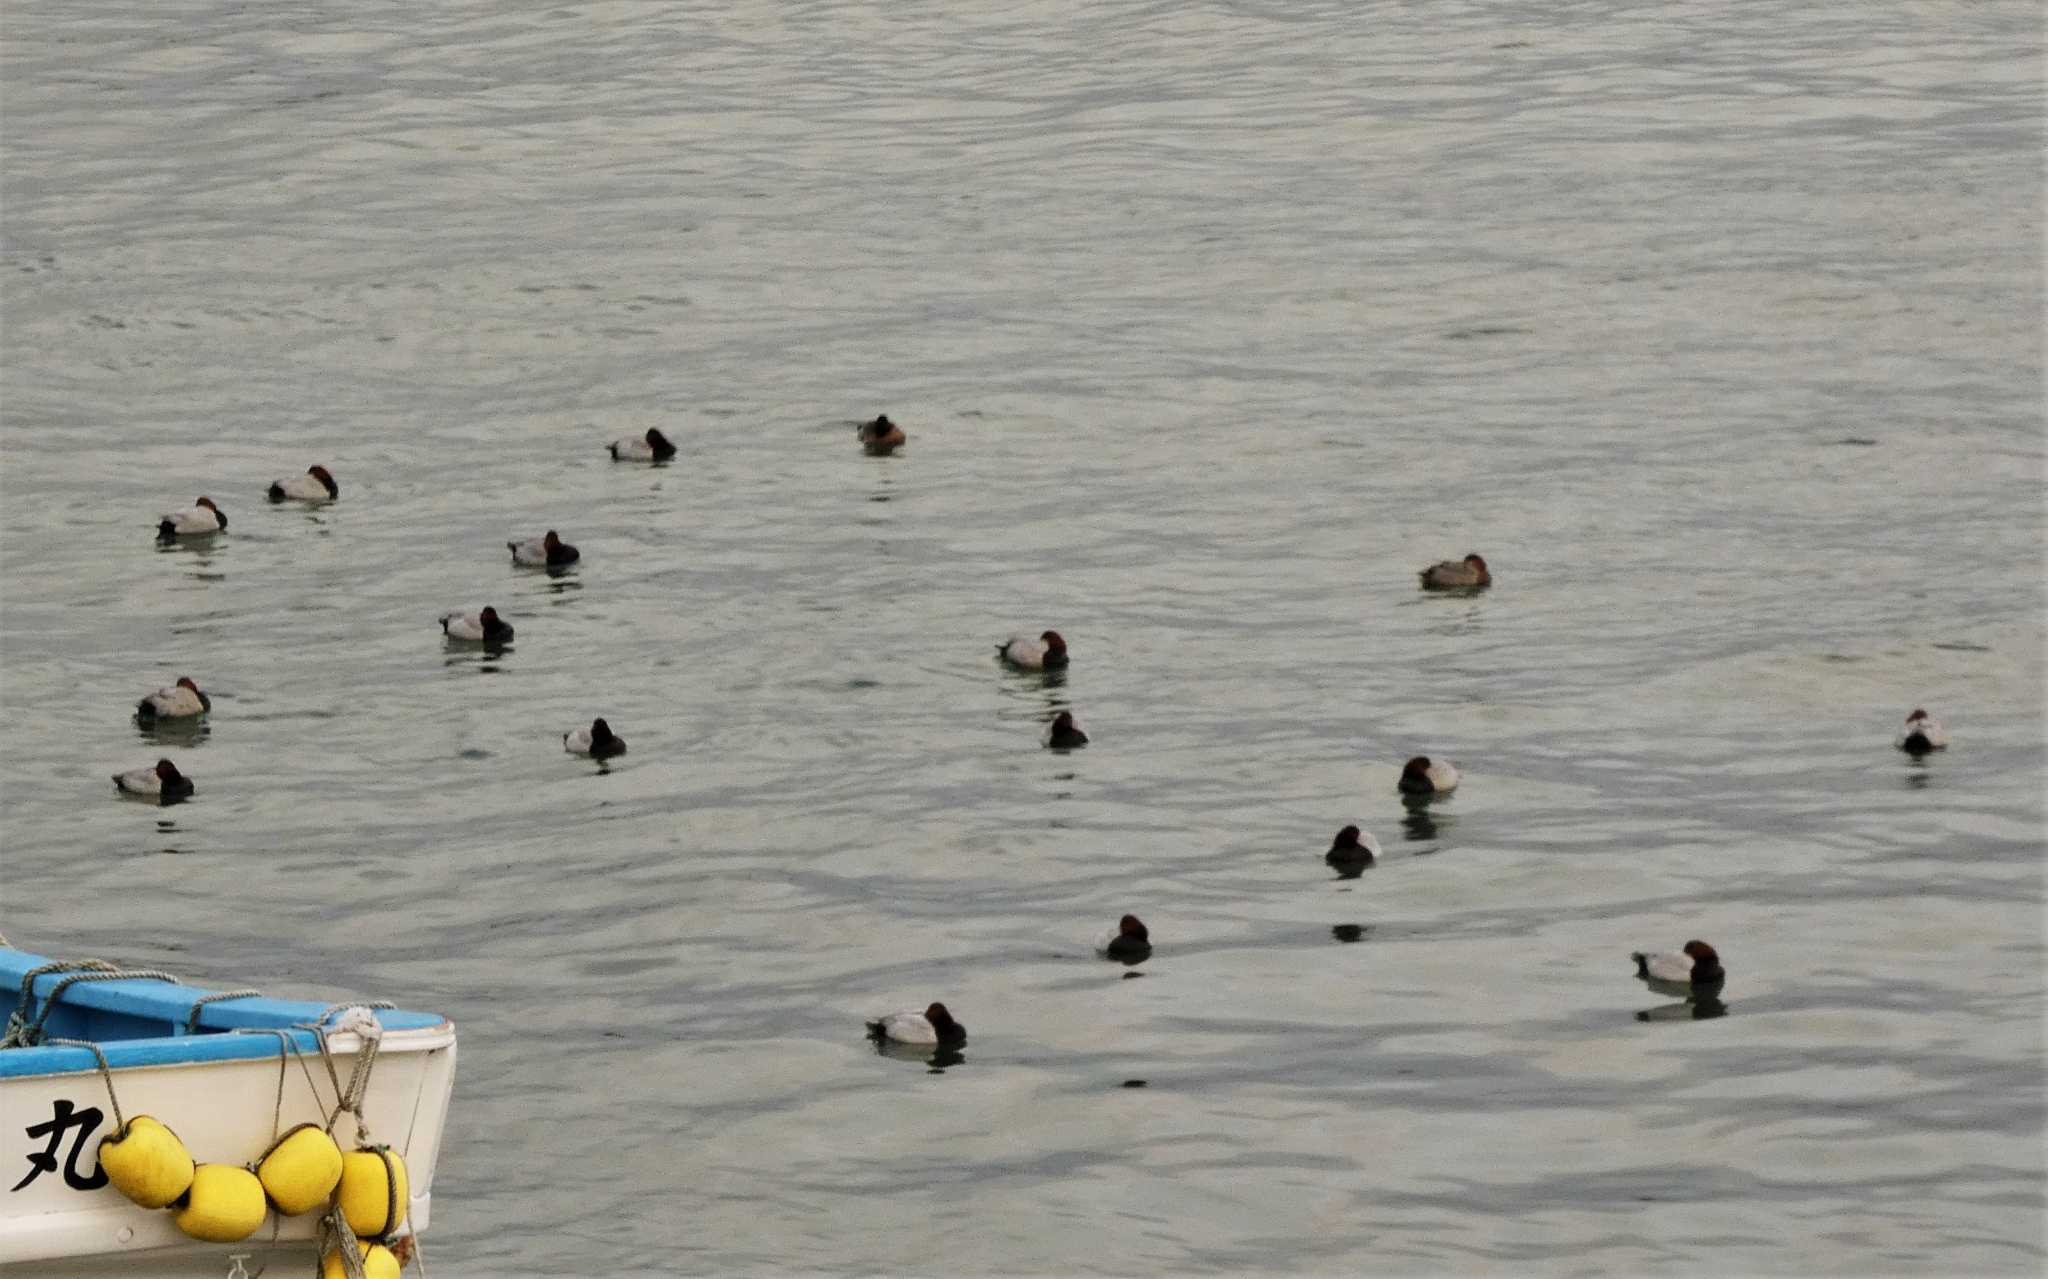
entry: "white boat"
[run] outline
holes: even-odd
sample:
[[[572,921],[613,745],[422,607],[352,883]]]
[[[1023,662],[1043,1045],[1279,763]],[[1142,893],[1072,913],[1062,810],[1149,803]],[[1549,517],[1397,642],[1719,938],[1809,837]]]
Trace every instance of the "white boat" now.
[[[318,1257],[326,1202],[297,1216],[282,1216],[268,1199],[260,1226],[237,1243],[200,1242],[180,1230],[176,1209],[138,1207],[108,1182],[98,1148],[118,1127],[115,1117],[151,1116],[169,1128],[198,1164],[252,1166],[297,1124],[326,1127],[341,1151],[381,1144],[403,1159],[407,1190],[402,1224],[383,1235],[402,1258],[429,1224],[433,1184],[452,1087],[457,1041],[452,1023],[440,1015],[263,998],[251,992],[210,992],[179,984],[167,975],[67,966],[0,945],[0,1009],[14,1001],[0,1063],[0,1273],[9,1279],[116,1276],[185,1279],[312,1273]]]

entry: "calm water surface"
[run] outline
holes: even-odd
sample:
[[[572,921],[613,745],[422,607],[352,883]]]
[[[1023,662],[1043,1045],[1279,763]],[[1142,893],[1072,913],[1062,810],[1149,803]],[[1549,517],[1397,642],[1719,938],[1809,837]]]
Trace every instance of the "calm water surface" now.
[[[266,5],[23,0],[4,17],[0,573],[4,931],[23,947],[174,967],[199,983],[383,995],[457,1019],[464,1057],[428,1251],[437,1276],[854,1273],[2039,1273],[2043,1265],[2042,14],[2034,4],[1208,4]],[[1626,955],[1712,940],[1730,967],[1725,1018],[1662,1020]],[[938,997],[971,1027],[965,1060],[937,1074],[864,1045],[862,1017]],[[136,697],[184,673],[216,699],[203,734],[154,740],[127,718]],[[196,801],[164,812],[115,801],[105,777],[168,753],[198,782]],[[519,630],[500,657],[445,649],[435,614],[493,602]],[[155,550],[154,516],[206,492],[232,520],[211,548]],[[994,643],[1053,625],[1075,653],[1064,681],[1004,674]],[[1425,751],[1461,761],[1465,787],[1419,814],[1396,802],[1399,761]],[[1413,570],[1477,549],[1497,573],[1483,598],[1422,597]],[[1158,950],[1133,979],[1089,950],[1127,909],[1148,920]],[[268,508],[264,486],[321,460],[344,490],[328,510]],[[503,546],[553,526],[584,552],[572,574],[514,571]],[[632,748],[608,773],[563,755],[559,735],[603,713]],[[1915,704],[1948,721],[1955,747],[1919,766],[1888,746]],[[684,446],[669,467],[613,466],[601,445],[657,425]],[[1388,855],[1358,880],[1335,879],[1320,854],[1354,820]],[[899,457],[861,457],[849,423],[885,409],[911,433]],[[1095,737],[1072,756],[1036,744],[1060,706]]]

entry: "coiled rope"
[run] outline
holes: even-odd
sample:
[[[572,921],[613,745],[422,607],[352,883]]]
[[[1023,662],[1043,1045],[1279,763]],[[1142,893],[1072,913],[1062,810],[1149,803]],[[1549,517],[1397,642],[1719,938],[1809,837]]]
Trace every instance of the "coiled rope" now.
[[[10,1014],[4,1036],[0,1036],[0,1049],[37,1046],[43,1042],[43,1028],[65,990],[80,982],[139,979],[163,980],[174,985],[181,984],[175,975],[156,969],[122,969],[104,960],[91,959],[77,962],[58,962],[39,966],[25,974],[15,1010]],[[27,1011],[34,1002],[33,982],[36,978],[54,972],[68,972],[43,999],[41,1010],[32,1023],[27,1020]]]

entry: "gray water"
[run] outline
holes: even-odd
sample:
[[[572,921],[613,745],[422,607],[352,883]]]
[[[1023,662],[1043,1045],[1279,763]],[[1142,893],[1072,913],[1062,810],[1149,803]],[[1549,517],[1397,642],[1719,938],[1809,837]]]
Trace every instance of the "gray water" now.
[[[267,5],[22,0],[4,16],[0,743],[5,933],[43,954],[105,954],[282,995],[376,994],[454,1017],[463,1053],[428,1251],[436,1276],[850,1273],[2040,1273],[2043,1243],[2042,13],[2035,4],[1319,4]],[[1626,953],[1715,942],[1731,972],[1721,1019],[1656,1021]],[[971,1028],[964,1062],[937,1071],[871,1051],[862,1018],[936,998]],[[139,734],[133,701],[185,673],[215,698],[198,736]],[[115,799],[106,777],[164,753],[197,781],[194,802],[162,812]],[[519,630],[500,657],[444,648],[435,615],[492,602]],[[1073,647],[1063,682],[1003,673],[994,643],[1054,625]],[[1427,751],[1466,768],[1456,796],[1411,814],[1393,790],[1401,759]],[[154,517],[208,493],[231,517],[212,547],[154,549]],[[1498,583],[1478,599],[1422,596],[1414,570],[1479,550]],[[1127,909],[1150,923],[1158,950],[1133,981],[1090,949]],[[512,570],[503,543],[556,527],[584,556],[567,576]],[[319,460],[343,488],[329,509],[268,508],[263,488]],[[562,754],[559,735],[603,713],[631,747],[608,772]],[[1956,744],[1922,766],[1889,746],[1914,705],[1947,721]],[[612,465],[601,445],[657,425],[685,446],[669,467]],[[1358,821],[1387,856],[1350,882],[1322,864],[1332,832]],[[886,409],[911,435],[898,457],[862,457],[850,423]],[[1036,744],[1060,705],[1095,738],[1067,757]]]

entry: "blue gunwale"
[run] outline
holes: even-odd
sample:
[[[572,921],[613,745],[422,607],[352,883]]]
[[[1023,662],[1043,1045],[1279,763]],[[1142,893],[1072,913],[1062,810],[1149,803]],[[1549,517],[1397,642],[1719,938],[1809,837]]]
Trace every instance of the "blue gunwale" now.
[[[47,1036],[85,1040],[99,1044],[112,1069],[241,1060],[276,1056],[281,1049],[278,1035],[228,1033],[239,1030],[284,1029],[303,1052],[319,1051],[312,1032],[287,1028],[315,1020],[330,1004],[252,997],[207,1004],[199,1011],[197,1032],[185,1030],[193,1002],[211,990],[149,979],[78,982],[67,988],[44,1028]],[[56,1045],[0,1050],[0,1079],[97,1071],[97,1063],[90,1050]],[[26,973],[51,961],[19,950],[0,947],[0,1007],[14,1011]],[[375,1016],[389,1030],[415,1030],[447,1026],[447,1019],[435,1014],[378,1009]],[[34,979],[32,1004],[22,1012],[31,1019],[42,1013],[46,997],[69,973],[48,973]]]

